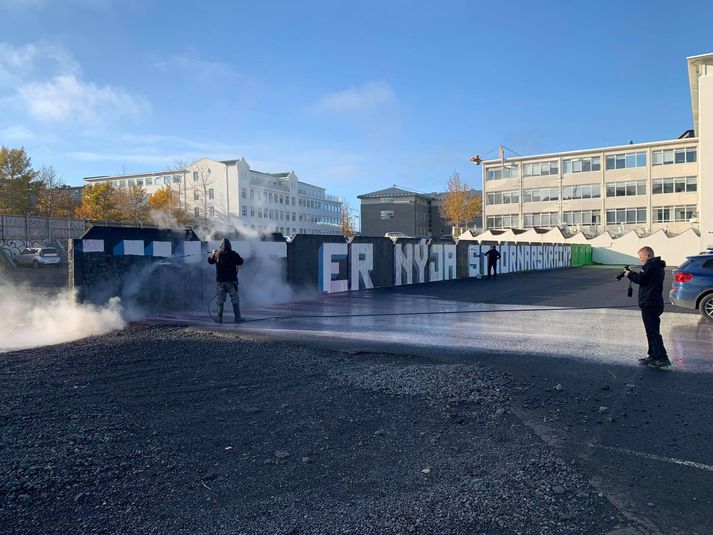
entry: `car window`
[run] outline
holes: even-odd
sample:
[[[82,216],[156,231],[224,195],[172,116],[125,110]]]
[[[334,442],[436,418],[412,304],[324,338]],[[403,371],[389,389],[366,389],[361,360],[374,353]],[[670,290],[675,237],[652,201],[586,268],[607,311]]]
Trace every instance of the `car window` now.
[[[705,269],[713,271],[713,258],[710,259],[705,261],[701,266],[702,269]]]
[[[691,263],[693,261],[689,258],[687,258],[684,262],[679,265],[677,269],[680,270],[685,270]]]

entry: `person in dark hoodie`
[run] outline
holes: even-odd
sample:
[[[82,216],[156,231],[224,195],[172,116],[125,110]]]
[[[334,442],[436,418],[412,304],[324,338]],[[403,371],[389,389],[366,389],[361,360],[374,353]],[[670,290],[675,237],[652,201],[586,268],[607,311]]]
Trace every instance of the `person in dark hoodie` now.
[[[215,321],[219,323],[223,321],[223,309],[226,298],[226,293],[230,295],[236,323],[242,321],[238,291],[237,267],[243,264],[244,260],[237,252],[233,251],[229,239],[223,239],[218,250],[212,251],[208,258],[208,263],[216,266],[217,296],[216,302],[218,310]]]
[[[643,364],[659,368],[670,366],[670,362],[660,332],[660,317],[664,309],[663,290],[663,283],[665,275],[664,269],[667,264],[659,257],[655,257],[653,249],[647,246],[641,248],[638,253],[639,258],[643,264],[641,271],[635,273],[627,268],[624,272],[628,279],[639,286],[638,295],[638,304],[640,308],[648,342],[648,356],[638,360]]]
[[[501,256],[497,250],[495,245],[492,245],[490,249],[484,254],[487,258],[487,279],[490,279],[491,271],[492,270],[494,279],[497,279],[497,263]]]

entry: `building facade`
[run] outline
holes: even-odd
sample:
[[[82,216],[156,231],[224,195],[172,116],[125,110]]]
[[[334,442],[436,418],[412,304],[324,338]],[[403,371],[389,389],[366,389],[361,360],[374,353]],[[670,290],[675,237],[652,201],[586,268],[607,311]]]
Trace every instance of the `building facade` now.
[[[341,234],[340,217],[342,203],[340,198],[327,194],[324,188],[299,180],[294,172],[266,173],[251,169],[245,159],[221,161],[204,158],[193,163],[184,170],[150,172],[127,175],[88,177],[83,180],[86,186],[110,181],[115,188],[141,186],[149,196],[166,187],[170,187],[177,195],[185,211],[199,221],[263,232],[280,232],[286,235],[297,233],[335,235]]]
[[[453,228],[443,220],[439,211],[442,194],[421,194],[394,186],[370,193],[359,195],[361,215],[361,234],[367,236],[383,236],[388,232],[400,232],[408,236],[440,237],[444,235],[450,235]]]
[[[634,230],[644,234],[663,229],[675,234],[693,227],[702,227],[705,218],[707,226],[713,217],[709,205],[713,204],[711,180],[711,141],[713,125],[704,126],[702,118],[713,114],[713,81],[713,54],[689,58],[689,74],[694,112],[694,129],[687,131],[677,139],[512,158],[483,161],[483,203],[486,228],[495,229],[541,227],[558,227],[597,235],[607,230],[614,235]],[[703,105],[703,77],[708,101]]]

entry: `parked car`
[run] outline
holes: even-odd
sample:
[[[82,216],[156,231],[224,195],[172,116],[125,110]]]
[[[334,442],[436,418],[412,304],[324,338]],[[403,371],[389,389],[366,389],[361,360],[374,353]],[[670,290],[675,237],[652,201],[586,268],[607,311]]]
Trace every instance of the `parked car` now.
[[[36,268],[43,266],[58,265],[61,263],[61,259],[56,248],[42,247],[40,248],[27,248],[17,255],[15,255],[14,260],[17,266],[30,266]]]
[[[698,255],[687,257],[686,261],[673,271],[674,279],[672,288],[669,294],[669,299],[672,304],[680,307],[699,310],[702,316],[708,320],[713,322],[713,253],[704,253]]]

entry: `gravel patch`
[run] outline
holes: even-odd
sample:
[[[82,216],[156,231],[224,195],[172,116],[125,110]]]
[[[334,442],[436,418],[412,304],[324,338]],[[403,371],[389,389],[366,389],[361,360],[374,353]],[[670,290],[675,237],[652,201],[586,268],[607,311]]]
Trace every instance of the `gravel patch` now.
[[[576,464],[538,438],[509,411],[512,384],[509,377],[478,365],[442,364],[415,357],[377,354],[353,355],[187,328],[134,324],[124,331],[57,346],[0,354],[0,523],[3,533],[599,533],[630,529],[625,519],[586,480]]]

